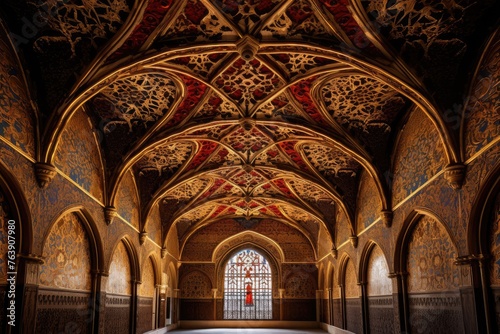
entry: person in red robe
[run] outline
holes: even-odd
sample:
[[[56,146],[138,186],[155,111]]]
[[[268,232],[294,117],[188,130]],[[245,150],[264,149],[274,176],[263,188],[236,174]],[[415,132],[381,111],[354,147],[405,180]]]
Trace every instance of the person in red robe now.
[[[248,306],[253,306],[253,302],[252,289],[250,282],[246,287],[246,294],[245,305]]]
[[[253,302],[252,287],[250,272],[251,268],[250,269],[246,269],[245,280],[247,282],[246,289],[246,293],[245,306],[253,306]]]

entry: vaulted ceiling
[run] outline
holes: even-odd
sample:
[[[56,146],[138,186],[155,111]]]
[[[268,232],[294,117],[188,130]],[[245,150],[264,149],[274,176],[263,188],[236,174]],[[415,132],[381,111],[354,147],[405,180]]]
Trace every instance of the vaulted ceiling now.
[[[144,1],[122,0],[36,1],[4,0],[1,6],[12,32],[11,37],[23,56],[35,96],[40,126],[39,163],[52,164],[64,129],[75,112],[82,109],[90,118],[101,139],[99,145],[105,168],[105,204],[109,207],[116,205],[117,190],[126,173],[132,170],[139,194],[141,225],[143,229],[153,207],[160,205],[163,237],[174,224],[183,243],[200,227],[231,219],[246,227],[264,218],[289,225],[301,233],[315,245],[320,227],[334,235],[337,213],[343,211],[351,224],[352,234],[356,231],[354,217],[361,173],[367,173],[375,183],[385,219],[389,219],[391,210],[391,156],[399,133],[409,113],[418,107],[431,119],[441,137],[448,164],[460,163],[458,131],[446,119],[446,111],[461,102],[468,76],[488,29],[495,20],[495,1],[337,0],[252,0],[154,0]]]

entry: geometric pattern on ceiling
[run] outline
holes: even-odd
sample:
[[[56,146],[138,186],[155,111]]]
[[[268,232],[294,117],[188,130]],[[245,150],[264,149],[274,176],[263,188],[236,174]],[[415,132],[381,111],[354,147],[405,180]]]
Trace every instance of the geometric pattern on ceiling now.
[[[332,234],[336,211],[342,211],[352,224],[360,176],[364,170],[373,178],[384,210],[390,210],[389,184],[381,175],[390,165],[390,154],[383,154],[392,148],[400,123],[411,110],[422,106],[436,125],[447,148],[447,158],[451,164],[456,155],[447,130],[425,89],[428,78],[434,91],[450,90],[441,80],[457,77],[458,72],[446,66],[445,57],[455,50],[458,58],[463,56],[467,39],[458,40],[457,23],[480,18],[478,6],[464,6],[465,1],[424,2],[420,11],[412,1],[298,0],[294,1],[258,0],[247,2],[230,0],[212,1],[208,0],[168,1],[149,0],[141,8],[137,2],[114,1],[106,10],[89,13],[65,4],[60,10],[50,28],[65,37],[57,40],[76,53],[81,52],[74,34],[75,26],[100,52],[92,62],[78,68],[80,77],[65,93],[70,97],[56,102],[52,117],[48,117],[42,154],[49,164],[57,149],[58,138],[69,118],[81,105],[93,120],[97,131],[102,130],[104,139],[100,143],[106,167],[107,196],[106,205],[114,205],[115,194],[125,173],[130,170],[134,171],[142,209],[142,227],[151,209],[159,202],[172,204],[172,211],[162,217],[164,226],[178,225],[179,236],[194,230],[202,223],[216,222],[222,218],[243,219],[270,218],[293,224],[312,240],[317,234],[317,227],[324,224]],[[53,53],[55,41],[46,30],[35,39],[37,52]],[[422,64],[408,56],[408,50],[424,50]],[[426,71],[422,66],[435,60],[444,66],[438,71]],[[48,92],[60,87],[41,77],[39,83]],[[66,62],[55,59],[53,66],[63,68]],[[75,20],[68,13],[85,14]],[[97,43],[101,35],[109,44]],[[69,27],[59,30],[57,25],[66,23]]]

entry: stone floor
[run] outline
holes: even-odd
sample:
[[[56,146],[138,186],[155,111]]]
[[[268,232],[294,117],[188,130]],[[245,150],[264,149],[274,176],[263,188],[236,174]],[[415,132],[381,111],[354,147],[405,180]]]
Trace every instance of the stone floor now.
[[[311,334],[328,333],[324,331],[319,329],[282,329],[260,328],[212,328],[208,329],[180,329],[172,331],[172,333],[195,334],[258,334]]]

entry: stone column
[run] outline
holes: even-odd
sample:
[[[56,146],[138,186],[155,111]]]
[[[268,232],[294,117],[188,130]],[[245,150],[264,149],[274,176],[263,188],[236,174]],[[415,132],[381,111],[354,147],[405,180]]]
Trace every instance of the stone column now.
[[[360,288],[360,299],[361,303],[362,319],[362,323],[363,333],[368,333],[369,318],[368,309],[369,308],[368,299],[367,282],[359,282],[358,284]]]

